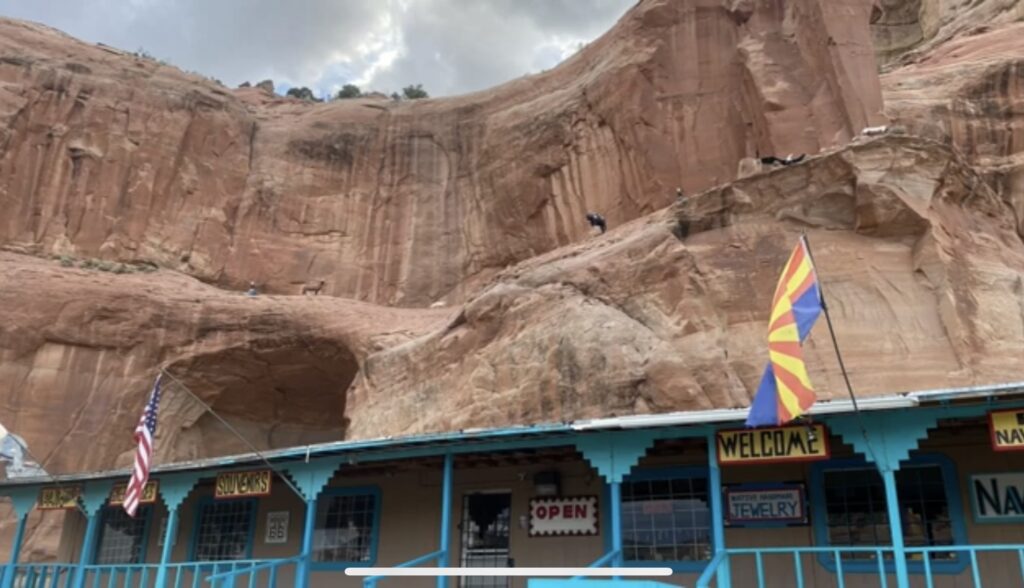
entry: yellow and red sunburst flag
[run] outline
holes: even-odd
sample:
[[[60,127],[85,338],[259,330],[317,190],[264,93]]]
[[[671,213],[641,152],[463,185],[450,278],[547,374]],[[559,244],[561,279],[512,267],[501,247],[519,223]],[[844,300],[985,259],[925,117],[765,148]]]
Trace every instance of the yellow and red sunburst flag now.
[[[816,398],[807,371],[801,346],[823,309],[821,294],[806,240],[802,236],[785,266],[775,291],[769,323],[768,344],[769,360],[751,406],[746,423],[749,427],[781,425],[798,417],[810,408]]]

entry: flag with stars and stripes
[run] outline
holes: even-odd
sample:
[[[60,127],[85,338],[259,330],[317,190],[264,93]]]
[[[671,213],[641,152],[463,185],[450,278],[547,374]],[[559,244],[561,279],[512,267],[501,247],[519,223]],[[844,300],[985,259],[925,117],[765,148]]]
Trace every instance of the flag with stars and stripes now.
[[[157,416],[161,394],[161,375],[158,375],[149,399],[147,403],[134,433],[134,437],[137,443],[137,447],[132,475],[127,487],[123,503],[124,508],[128,515],[134,517],[138,508],[149,477],[154,440],[157,422]]]

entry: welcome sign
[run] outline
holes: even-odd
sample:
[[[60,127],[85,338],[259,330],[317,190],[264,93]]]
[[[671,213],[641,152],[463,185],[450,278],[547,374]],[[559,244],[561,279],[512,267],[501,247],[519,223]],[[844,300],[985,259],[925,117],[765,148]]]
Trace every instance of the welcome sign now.
[[[272,472],[268,470],[259,470],[261,471],[229,472],[219,474],[216,479],[215,488],[215,498],[235,498],[270,495],[271,489]]]
[[[1000,523],[1024,521],[1024,473],[994,473],[973,475],[970,478],[970,486],[972,506],[976,522],[983,523]]]
[[[718,458],[721,465],[735,465],[819,460],[828,458],[830,454],[827,431],[823,425],[817,424],[809,426],[794,426],[720,431],[716,434]],[[814,434],[809,434],[813,428]]]
[[[989,413],[990,436],[993,450],[998,451],[1005,451],[1024,450],[1024,409],[995,411]]]

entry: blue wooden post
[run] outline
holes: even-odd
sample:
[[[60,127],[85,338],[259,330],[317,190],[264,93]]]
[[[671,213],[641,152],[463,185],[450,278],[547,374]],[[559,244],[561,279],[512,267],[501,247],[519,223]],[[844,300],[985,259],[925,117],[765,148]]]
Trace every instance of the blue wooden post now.
[[[622,508],[621,491],[621,483],[617,481],[609,482],[609,492],[611,520],[611,527],[610,531],[611,541],[611,549],[617,553],[610,563],[613,567],[620,566],[623,561],[622,547],[623,547],[621,513]]]
[[[442,488],[440,544],[439,550],[441,554],[438,559],[438,567],[447,567],[449,563],[448,553],[449,547],[453,473],[453,455],[449,453],[445,455],[444,462]],[[436,580],[436,588],[445,588],[447,581],[446,577],[438,576]]]
[[[108,499],[113,481],[98,481],[85,484],[81,499],[87,519],[87,525],[79,561],[74,578],[74,588],[83,588],[87,571],[85,566],[90,565],[96,548],[102,509]]]
[[[329,481],[340,466],[342,461],[340,457],[335,457],[305,462],[301,462],[288,465],[285,469],[300,491],[305,504],[305,519],[300,557],[296,565],[295,588],[308,588],[310,578],[317,505],[317,499],[323,488]]]
[[[306,588],[309,584],[310,572],[310,565],[312,557],[314,532],[315,528],[315,518],[317,507],[317,499],[306,499],[305,522],[303,530],[302,551],[303,557],[299,559],[296,569],[296,587]]]
[[[154,588],[166,588],[168,581],[168,565],[177,534],[179,517],[178,512],[180,506],[192,489],[199,478],[199,473],[189,472],[162,476],[158,480],[160,494],[168,511],[168,519],[164,537],[164,542],[161,552],[161,558],[155,579]]]
[[[709,472],[709,498],[711,510],[712,534],[712,542],[714,554],[724,553],[726,549],[725,540],[723,497],[720,468],[717,453],[717,436],[714,430],[707,434],[707,445]],[[716,576],[718,586],[722,588],[729,588],[731,584],[731,569],[728,555],[724,555]]]
[[[35,503],[39,488],[16,488],[8,491],[12,504],[14,513],[18,519],[15,536],[11,548],[10,558],[3,575],[2,588],[12,588],[14,580],[19,557],[23,542],[27,518]]]
[[[900,512],[894,471],[889,468],[879,468],[884,482],[889,523],[894,554],[893,554],[897,585],[898,588],[909,588],[909,580]],[[926,552],[925,557],[929,556]]]

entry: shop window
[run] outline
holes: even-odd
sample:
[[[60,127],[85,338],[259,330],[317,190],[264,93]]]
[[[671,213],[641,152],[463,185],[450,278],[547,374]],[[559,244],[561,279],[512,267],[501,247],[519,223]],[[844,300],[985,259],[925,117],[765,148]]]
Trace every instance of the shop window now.
[[[318,500],[313,545],[313,561],[323,564],[371,565],[375,562],[380,508],[380,494],[376,488],[329,488],[322,493]]]
[[[700,570],[711,557],[712,546],[707,472],[702,468],[674,468],[662,470],[639,470],[621,484],[622,510],[623,559],[627,564],[640,565],[653,564],[668,565],[679,571]]]
[[[248,559],[251,554],[257,504],[255,500],[209,500],[200,503],[193,542],[191,560],[196,561],[222,561]]]
[[[147,506],[140,507],[134,518],[130,517],[121,506],[113,506],[102,509],[102,521],[97,548],[94,560],[97,565],[126,564],[136,564],[144,562],[146,541],[151,509]]]
[[[884,484],[880,474],[874,466],[861,461],[854,461],[817,463],[812,473],[812,498],[815,510],[814,525],[818,543],[831,546],[891,546],[891,536]],[[960,510],[961,502],[952,463],[940,456],[920,456],[905,463],[895,474],[904,540],[907,547],[938,547],[965,543],[966,533]],[[957,573],[964,565],[956,551],[936,551],[928,553],[933,571]],[[878,572],[877,555],[870,552],[852,553],[843,553],[844,570]],[[908,559],[911,570],[923,571],[922,554],[912,554]],[[834,568],[834,557],[830,554],[820,554],[820,561],[830,569]],[[891,560],[892,554],[884,554],[885,558]]]

